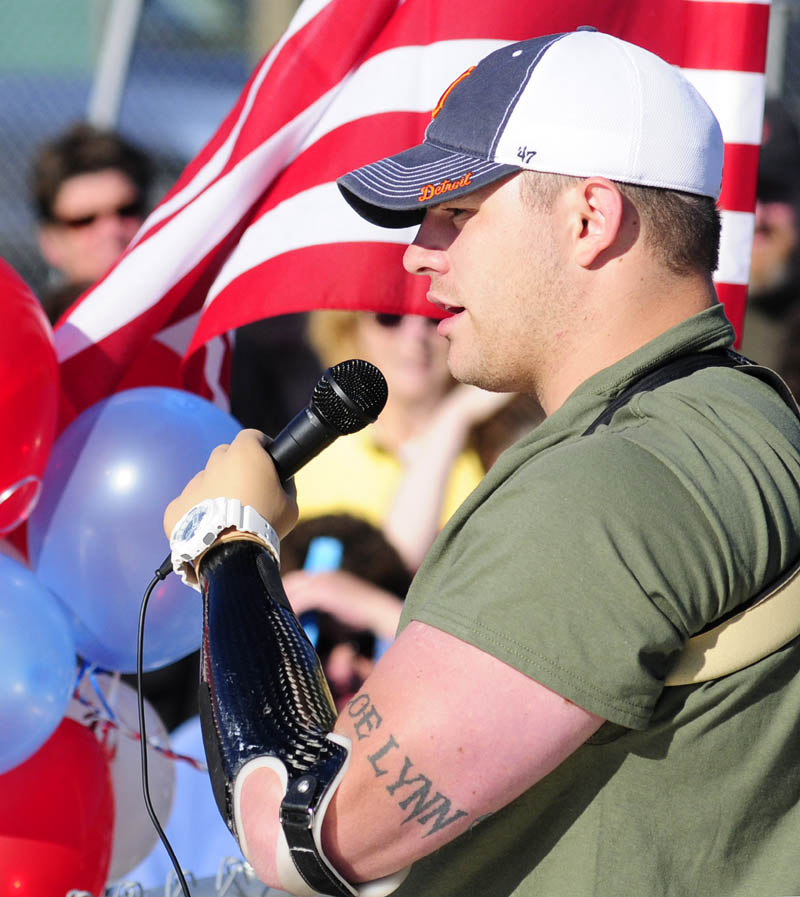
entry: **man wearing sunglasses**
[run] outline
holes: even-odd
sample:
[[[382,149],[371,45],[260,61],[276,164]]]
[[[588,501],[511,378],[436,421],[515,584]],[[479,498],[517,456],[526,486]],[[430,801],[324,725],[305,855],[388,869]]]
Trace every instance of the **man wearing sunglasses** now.
[[[747,897],[798,894],[800,656],[796,627],[777,625],[782,641],[745,658],[758,629],[752,626],[726,664],[704,679],[692,663],[676,677],[675,666],[697,634],[742,610],[795,564],[800,553],[800,426],[796,407],[774,376],[729,351],[736,335],[715,294],[723,149],[722,129],[703,97],[675,67],[632,43],[585,28],[506,45],[479,62],[446,90],[420,145],[344,175],[338,185],[356,212],[383,227],[419,226],[403,264],[429,283],[428,299],[447,313],[440,325],[453,375],[486,389],[534,393],[549,416],[502,455],[434,542],[408,593],[397,638],[338,719],[307,711],[311,676],[300,677],[301,640],[286,638],[275,535],[290,531],[297,512],[253,430],[217,450],[164,517],[176,562],[192,557],[206,601],[205,742],[219,805],[260,877],[295,894],[375,895],[506,897]],[[209,501],[258,509],[259,519],[216,540],[206,525],[191,552],[181,555],[182,535]],[[270,681],[304,684],[302,701],[284,702]],[[282,707],[299,737],[277,725]]]
[[[32,176],[34,200],[39,220],[38,239],[41,252],[58,282],[41,298],[51,320],[55,321],[82,291],[103,276],[119,257],[144,220],[152,173],[152,164],[146,154],[114,132],[102,130],[86,124],[78,124],[42,147],[34,160]]]

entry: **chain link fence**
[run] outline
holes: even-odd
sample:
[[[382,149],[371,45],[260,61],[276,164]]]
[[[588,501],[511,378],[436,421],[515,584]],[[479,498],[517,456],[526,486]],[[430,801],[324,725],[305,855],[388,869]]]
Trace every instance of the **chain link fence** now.
[[[800,0],[772,0],[770,15],[770,28],[767,52],[766,77],[766,91],[768,96],[781,96],[800,122]]]
[[[157,172],[154,202],[166,191],[186,164],[206,142],[232,106],[255,65],[287,25],[300,0],[3,0],[0,41],[0,253],[38,293],[46,286],[48,273],[37,249],[35,220],[30,197],[30,166],[37,148],[75,122],[91,118],[96,124],[110,124],[153,156]],[[118,74],[121,78],[119,97],[108,97],[108,88]],[[126,47],[126,26],[133,43]]]

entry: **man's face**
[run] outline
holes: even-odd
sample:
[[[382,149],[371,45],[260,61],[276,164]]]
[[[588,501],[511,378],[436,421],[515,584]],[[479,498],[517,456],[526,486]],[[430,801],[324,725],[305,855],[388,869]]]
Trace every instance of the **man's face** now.
[[[53,206],[53,220],[43,225],[40,232],[40,243],[43,254],[50,265],[61,271],[69,283],[92,283],[101,278],[116,261],[135,234],[143,221],[143,203],[137,187],[124,173],[109,169],[75,176],[64,181],[56,196]]]
[[[451,312],[439,325],[439,331],[449,342],[448,363],[452,374],[459,380],[493,390],[535,393],[547,356],[548,346],[558,339],[560,317],[565,298],[562,236],[552,211],[532,208],[521,197],[518,175],[429,209],[413,244],[407,249],[403,264],[409,272],[430,277],[429,300]]]

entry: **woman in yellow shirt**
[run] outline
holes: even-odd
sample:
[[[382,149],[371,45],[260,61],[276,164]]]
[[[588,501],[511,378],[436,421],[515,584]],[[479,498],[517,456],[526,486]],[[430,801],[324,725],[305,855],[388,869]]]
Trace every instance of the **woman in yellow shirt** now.
[[[472,426],[490,416],[507,403],[509,395],[493,394],[454,382],[447,367],[447,341],[436,332],[437,320],[420,316],[325,311],[312,314],[309,337],[324,364],[333,364],[350,357],[361,357],[381,368],[388,385],[388,400],[376,423],[356,434],[339,439],[295,475],[301,519],[328,513],[348,513],[362,517],[382,529],[411,569],[415,570],[440,528],[486,473],[477,452],[468,444]]]

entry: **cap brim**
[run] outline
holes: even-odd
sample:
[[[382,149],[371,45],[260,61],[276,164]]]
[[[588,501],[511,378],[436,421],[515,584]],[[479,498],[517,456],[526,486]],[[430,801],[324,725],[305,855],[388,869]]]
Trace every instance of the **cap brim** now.
[[[471,192],[522,169],[517,166],[491,162],[428,143],[424,143],[410,149],[354,170],[338,179],[337,184],[345,199],[360,216],[377,225],[389,228],[399,228],[417,225],[422,222],[426,208]]]

